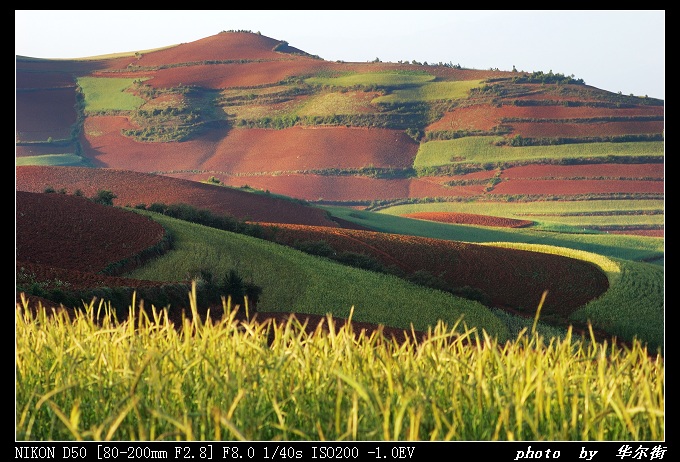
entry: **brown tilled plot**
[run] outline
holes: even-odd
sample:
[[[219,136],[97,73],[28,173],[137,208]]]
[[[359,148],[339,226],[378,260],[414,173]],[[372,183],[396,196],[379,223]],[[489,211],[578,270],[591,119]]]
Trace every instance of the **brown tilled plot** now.
[[[265,195],[254,194],[221,186],[201,183],[146,173],[109,169],[100,169],[73,167],[20,166],[16,168],[16,191],[41,192],[50,187],[56,190],[65,189],[68,194],[72,194],[79,189],[87,197],[92,197],[100,190],[110,191],[117,196],[113,201],[114,205],[133,206],[140,204],[150,205],[154,203],[162,203],[167,204],[184,203],[200,209],[206,209],[214,213],[225,214],[243,220],[288,223],[300,223],[325,226],[337,226],[337,223],[328,218],[325,211],[288,200]]]

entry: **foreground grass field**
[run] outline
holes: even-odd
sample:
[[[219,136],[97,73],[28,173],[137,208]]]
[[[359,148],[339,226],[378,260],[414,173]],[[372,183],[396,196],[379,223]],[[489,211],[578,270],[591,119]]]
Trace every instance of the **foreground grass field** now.
[[[475,330],[438,325],[423,344],[387,342],[380,335],[354,337],[351,326],[308,334],[294,319],[283,325],[236,323],[228,306],[221,322],[204,324],[186,319],[180,327],[169,324],[162,312],[138,313],[120,325],[107,316],[99,326],[91,322],[95,312],[107,309],[90,304],[73,322],[63,315],[49,316],[43,308],[34,314],[16,305],[16,440],[125,440],[129,441],[196,440],[314,440],[589,441],[648,441],[665,439],[665,368],[663,358],[651,356],[637,342],[629,350],[572,337],[546,340],[534,331],[525,331],[515,342],[499,343]]]

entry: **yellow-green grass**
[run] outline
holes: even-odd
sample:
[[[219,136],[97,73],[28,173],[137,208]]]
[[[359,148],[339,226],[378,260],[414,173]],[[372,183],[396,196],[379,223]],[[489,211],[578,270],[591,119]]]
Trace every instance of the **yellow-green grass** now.
[[[592,252],[608,257],[636,261],[662,261],[664,254],[664,238],[608,234],[579,234],[550,232],[528,228],[524,229],[495,228],[432,222],[373,212],[363,211],[334,206],[323,206],[322,208],[335,216],[361,225],[377,231],[475,243],[494,242],[512,242],[550,245]]]
[[[393,327],[425,331],[441,320],[452,326],[462,317],[469,328],[475,327],[501,339],[507,338],[507,328],[486,307],[477,302],[452,296],[446,293],[411,284],[396,277],[348,267],[280,245],[254,238],[181,221],[150,212],[138,211],[152,217],[170,230],[176,239],[174,249],[127,275],[133,278],[166,281],[186,281],[188,275],[197,274],[198,270],[207,269],[217,275],[227,274],[230,269],[236,269],[246,279],[263,288],[257,307],[260,312],[297,312],[324,315],[328,313],[346,319],[353,309],[356,321],[380,323]]]
[[[15,160],[16,166],[36,165],[47,166],[89,166],[89,164],[83,157],[73,154],[49,154],[45,155],[41,155],[21,157],[16,157]]]
[[[616,216],[560,216],[540,217],[540,222],[545,223],[555,223],[572,225],[576,227],[581,226],[592,226],[596,227],[609,226],[646,226],[644,225],[660,226],[664,224],[664,215],[643,215],[627,216],[618,215]],[[535,220],[538,217],[530,217]]]
[[[397,205],[378,210],[382,213],[396,216],[421,212],[454,212],[467,213],[523,220],[532,220],[538,224],[551,223],[569,224],[575,227],[582,227],[616,225],[664,225],[664,215],[665,205],[663,200],[590,200],[586,201],[545,201],[523,202],[502,202],[480,201],[460,202],[456,201]]]
[[[664,325],[665,315],[664,268],[646,263],[608,258],[594,253],[552,246],[532,244],[504,243],[489,243],[488,245],[561,255],[591,262],[603,270],[607,275],[610,287],[602,296],[590,302],[572,314],[570,320],[581,323],[589,323],[605,330],[621,340],[630,342],[637,338],[652,351],[659,350],[662,355],[664,351]]]
[[[293,109],[296,107],[296,103],[291,102],[287,102],[275,106],[273,105],[262,105],[254,104],[234,106],[224,107],[223,109],[227,117],[228,118],[249,120],[281,116],[291,114]]]
[[[284,93],[291,88],[285,85],[273,85],[259,88],[229,88],[221,90],[220,94],[224,99],[235,98],[241,98],[246,100],[251,99],[253,100],[261,96],[270,96]]]
[[[451,140],[422,142],[414,161],[414,168],[421,168],[454,165],[462,163],[499,164],[497,163],[549,159],[562,160],[567,159],[590,158],[598,158],[612,156],[632,157],[641,156],[664,156],[664,141],[611,143],[605,142],[540,146],[528,146],[520,147],[496,146],[493,142],[502,141],[502,137],[467,137]]]
[[[145,102],[143,99],[124,91],[132,85],[135,79],[131,78],[110,78],[88,77],[80,77],[77,81],[83,92],[84,96],[86,112],[113,111],[129,111],[138,109]]]
[[[138,314],[121,325],[106,317],[101,325],[92,323],[95,311],[105,305],[91,305],[72,322],[62,315],[48,317],[44,309],[33,315],[19,303],[16,309],[15,439],[21,441],[191,441],[374,441],[665,441],[665,364],[662,356],[651,357],[638,342],[626,349],[569,335],[564,339],[547,339],[530,330],[513,342],[501,343],[455,325],[448,330],[438,325],[424,343],[399,345],[374,335],[355,338],[350,326],[307,334],[295,320],[270,328],[252,323],[236,323],[230,315],[217,323],[186,320],[177,330],[157,311],[148,317]]]
[[[469,91],[473,88],[479,87],[483,81],[481,80],[471,80],[467,81],[458,81],[428,82],[421,85],[417,86],[394,90],[390,94],[378,97],[372,103],[388,103],[392,104],[424,101],[451,100],[465,99],[469,96]]]
[[[306,83],[313,85],[344,87],[364,86],[371,87],[398,87],[412,85],[420,85],[434,80],[435,76],[424,73],[383,72],[382,72],[376,72],[372,73],[352,73],[343,75],[336,77],[312,77],[305,79]]]
[[[320,116],[343,115],[353,114],[366,112],[366,108],[371,106],[369,102],[358,98],[356,93],[342,92],[325,92],[308,98],[295,111],[298,116]],[[376,107],[371,109],[377,111]]]

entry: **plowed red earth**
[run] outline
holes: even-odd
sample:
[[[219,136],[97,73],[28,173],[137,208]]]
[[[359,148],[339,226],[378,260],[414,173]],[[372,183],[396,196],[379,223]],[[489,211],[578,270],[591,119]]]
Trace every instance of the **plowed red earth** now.
[[[79,188],[86,197],[92,197],[100,190],[107,190],[115,193],[114,205],[129,206],[144,204],[163,203],[167,204],[184,203],[216,213],[225,214],[244,220],[290,223],[301,223],[326,226],[339,226],[327,217],[325,211],[287,200],[264,195],[259,195],[220,186],[150,174],[122,170],[69,167],[21,166],[16,168],[16,191],[42,192],[49,187],[59,190],[64,188],[68,194],[72,194]]]
[[[587,123],[554,123],[550,122],[534,123],[525,123],[513,122],[508,124],[512,129],[511,136],[520,135],[524,137],[543,138],[555,138],[559,137],[570,138],[595,137],[605,137],[625,135],[658,134],[662,133],[664,129],[664,121],[638,121],[634,122],[609,122]]]
[[[21,62],[17,62],[16,79],[16,90],[43,90],[59,88],[75,88],[74,78],[67,72],[59,72],[55,68],[53,72],[41,72],[33,72],[21,69],[25,64]]]
[[[526,106],[504,105],[500,107],[489,105],[476,105],[474,106],[458,108],[452,111],[445,113],[443,117],[427,127],[425,131],[434,131],[479,130],[486,131],[502,123],[502,119],[520,118],[533,119],[585,119],[597,117],[629,117],[652,116],[664,116],[664,106],[641,106],[629,108],[568,107],[559,105],[551,106]],[[582,124],[587,125],[593,125],[593,129],[598,127],[605,128],[603,124]],[[525,125],[514,122],[507,122],[514,127]],[[540,95],[550,99],[555,95]],[[606,132],[603,132],[600,136],[605,136]],[[661,133],[661,129],[655,132]]]
[[[515,179],[508,181],[503,181],[495,186],[490,195],[514,195],[518,194],[535,195],[557,195],[566,197],[576,195],[606,193],[649,193],[664,194],[664,181],[618,180],[579,180]]]
[[[149,172],[167,171],[170,165],[174,171],[189,171],[226,172],[230,174],[275,172],[318,169],[379,167],[386,168],[406,168],[411,166],[418,150],[418,144],[400,130],[335,127],[307,128],[297,127],[281,130],[259,129],[213,129],[205,136],[180,143],[142,143],[122,135],[120,130],[134,128],[125,117],[104,116],[86,118],[83,143],[88,147],[87,155],[98,167],[121,168]]]
[[[370,202],[374,200],[381,200],[414,197],[446,197],[451,196],[466,197],[475,196],[483,193],[485,185],[476,184],[464,186],[446,186],[440,183],[450,181],[450,177],[441,177],[402,179],[379,179],[362,176],[332,176],[304,174],[295,174],[239,176],[223,176],[215,174],[222,182],[228,185],[238,187],[245,185],[258,189],[267,190],[279,194],[311,201],[359,201]],[[192,179],[206,179],[207,174],[191,174],[173,173],[168,176]]]
[[[76,101],[75,87],[59,88],[29,91],[16,91],[16,140],[21,141],[46,141],[50,137],[56,140],[70,138],[72,125],[76,123],[76,112],[74,108]]]
[[[145,81],[146,84],[156,88],[175,87],[179,81],[185,85],[193,85],[211,89],[219,89],[233,87],[249,87],[263,85],[271,85],[296,75],[312,74],[328,67],[325,63],[317,60],[308,59],[303,61],[278,61],[223,64],[199,65],[158,70],[150,72],[120,73],[115,77],[130,77],[137,78],[142,75],[151,78]]]
[[[664,180],[665,168],[664,163],[642,164],[608,164],[565,165],[538,165],[538,164],[514,167],[503,170],[501,177],[505,179],[575,179],[592,178],[590,179],[605,178],[618,180],[623,179],[653,179]]]
[[[159,243],[165,234],[164,227],[146,217],[117,208],[94,203],[86,198],[71,195],[35,193],[16,191],[16,260],[20,262],[37,263],[61,268],[95,273],[104,269],[110,264],[127,259]]]
[[[467,213],[455,212],[419,212],[401,215],[405,217],[447,223],[477,225],[495,227],[520,228],[530,226],[534,223],[528,220],[521,220],[508,218],[487,216]]]

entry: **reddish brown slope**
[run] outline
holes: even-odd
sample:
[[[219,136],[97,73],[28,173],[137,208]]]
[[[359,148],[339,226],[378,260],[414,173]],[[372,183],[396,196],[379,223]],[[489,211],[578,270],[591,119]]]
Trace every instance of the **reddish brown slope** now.
[[[76,103],[75,88],[55,88],[51,89],[28,91],[18,91],[16,95],[16,141],[47,141],[50,137],[54,140],[63,139],[70,139],[72,126],[78,119],[74,108]]]
[[[214,156],[208,159],[200,166],[202,170],[230,173],[257,173],[314,170],[312,169],[345,169],[371,167],[384,168],[406,168],[411,167],[419,146],[401,130],[335,127],[294,127],[282,130],[264,129],[244,129],[233,130],[221,141]]]
[[[72,167],[24,166],[16,168],[16,191],[43,192],[48,186],[58,190],[64,188],[69,195],[80,189],[86,197],[92,197],[100,190],[107,190],[115,193],[114,205],[130,205],[160,203],[170,204],[183,203],[214,212],[233,216],[240,219],[280,223],[298,223],[323,226],[339,226],[335,222],[329,219],[323,210],[303,205],[299,203],[269,196],[250,193],[225,187],[145,173],[121,170]]]
[[[330,176],[307,174],[291,174],[238,176],[215,174],[225,184],[238,187],[246,185],[259,189],[311,201],[323,200],[328,201],[355,201],[370,202],[374,200],[387,200],[412,197],[432,197],[452,196],[467,197],[483,194],[484,184],[477,184],[450,187],[443,185],[450,177],[437,178],[437,177],[394,179],[381,179],[364,176]],[[183,173],[169,173],[169,175],[180,178],[187,178],[197,180],[206,178],[207,174]]]
[[[54,71],[36,72],[25,71],[20,69],[21,63],[17,61],[15,116],[16,141],[47,141],[50,137],[55,140],[70,138],[72,129],[77,120],[75,79],[70,73]]]
[[[121,130],[133,128],[125,116],[93,116],[86,119],[82,141],[88,158],[97,166],[146,172],[178,173],[184,171],[234,174],[300,171],[319,169],[339,169],[372,167],[381,168],[407,168],[411,166],[419,145],[401,130],[337,127],[295,127],[281,130],[265,129],[214,129],[205,134],[181,143],[143,143],[122,135]]]
[[[37,193],[16,191],[16,261],[34,263],[67,269],[88,272],[97,272],[104,269],[110,264],[128,259],[161,242],[165,233],[162,226],[146,217],[118,208],[94,203],[86,198],[70,195]]]
[[[507,119],[531,119],[535,120],[546,119],[580,119],[585,120],[597,117],[603,118],[612,117],[637,117],[664,116],[664,106],[638,106],[626,108],[617,108],[555,105],[543,106],[524,106],[504,105],[499,107],[488,104],[481,104],[473,106],[457,108],[447,113],[441,118],[427,127],[426,131],[451,130],[489,130],[498,125]],[[607,132],[603,132],[600,136],[604,136]],[[515,126],[516,122],[508,124]]]
[[[482,215],[458,212],[417,212],[401,215],[405,217],[446,223],[475,225],[495,227],[518,228],[526,227],[532,225],[532,221]]]
[[[201,39],[160,50],[142,54],[136,63],[140,66],[154,66],[214,60],[270,60],[291,59],[292,55],[275,51],[274,49],[281,41],[262,35],[245,32],[222,32]]]

